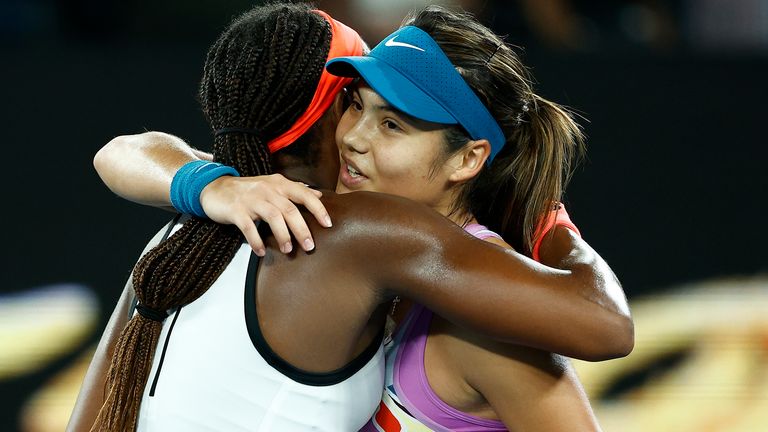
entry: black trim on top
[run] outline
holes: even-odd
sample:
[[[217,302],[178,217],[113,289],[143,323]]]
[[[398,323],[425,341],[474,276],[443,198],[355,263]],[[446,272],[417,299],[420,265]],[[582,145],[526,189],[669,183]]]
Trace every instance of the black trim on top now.
[[[176,310],[164,343],[162,352],[157,371],[156,371],[150,391],[149,397],[154,396],[157,384],[170,338],[170,336],[181,309],[181,306]],[[177,214],[168,225],[168,227],[158,244],[167,239],[175,226],[181,219],[185,215],[181,214]],[[131,305],[129,309],[128,317],[130,320],[133,316],[138,303],[138,298],[134,295]]]
[[[150,391],[149,396],[152,397],[154,396],[160,373],[162,369],[163,365],[164,359],[169,342],[170,337],[174,326],[182,308],[183,307],[179,307],[175,313],[165,340],[162,351],[157,370],[154,377]]]
[[[186,215],[179,213],[172,219],[162,239],[160,240],[161,242],[167,239],[175,226],[181,219],[181,218]]]
[[[175,225],[176,225],[184,214],[179,213],[172,219],[167,228],[162,238],[158,243],[158,244],[163,241],[167,239]],[[136,307],[138,303],[138,298],[134,295],[129,308],[128,313],[128,319],[131,319],[133,317]],[[132,273],[128,277],[132,277]]]
[[[383,328],[367,348],[345,366],[336,370],[324,373],[309,372],[295,367],[277,355],[269,346],[261,331],[259,324],[256,305],[256,275],[258,271],[259,257],[251,251],[245,283],[244,308],[247,329],[253,345],[266,362],[287,377],[299,383],[314,386],[327,386],[341,383],[356,373],[374,357],[384,336]]]
[[[390,400],[396,405],[403,411],[407,414],[413,417],[416,417],[408,411],[408,409],[397,400],[394,398],[390,397]]]

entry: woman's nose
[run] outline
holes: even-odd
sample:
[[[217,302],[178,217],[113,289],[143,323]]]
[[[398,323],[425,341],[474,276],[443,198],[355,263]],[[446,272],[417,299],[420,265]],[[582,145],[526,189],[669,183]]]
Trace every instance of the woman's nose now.
[[[342,139],[343,145],[350,151],[358,153],[364,153],[368,151],[369,147],[369,134],[367,129],[365,126],[365,121],[360,117],[355,123],[344,135]]]

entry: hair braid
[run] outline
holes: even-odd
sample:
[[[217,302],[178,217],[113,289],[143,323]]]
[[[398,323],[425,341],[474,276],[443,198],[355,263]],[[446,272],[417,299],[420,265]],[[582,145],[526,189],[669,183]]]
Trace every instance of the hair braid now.
[[[202,108],[212,128],[237,127],[260,130],[260,137],[249,134],[225,134],[214,138],[214,160],[233,166],[245,177],[271,172],[270,157],[266,142],[288,130],[310,104],[321,75],[330,45],[331,33],[326,21],[303,4],[272,4],[253,9],[237,18],[209,49],[199,93]],[[206,292],[227,266],[244,241],[236,227],[193,218],[188,221],[174,234],[144,255],[133,269],[133,284],[140,304],[159,311],[171,310],[192,302]],[[113,356],[107,379],[105,401],[92,430],[123,431],[135,430],[139,406],[147,381],[162,324],[136,313],[122,333]]]

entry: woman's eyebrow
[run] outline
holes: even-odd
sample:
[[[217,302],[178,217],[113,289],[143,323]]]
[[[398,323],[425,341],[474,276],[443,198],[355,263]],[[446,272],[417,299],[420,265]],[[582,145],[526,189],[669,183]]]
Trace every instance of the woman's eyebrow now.
[[[389,104],[383,103],[385,104],[378,104],[373,106],[373,109],[374,108],[381,111],[388,111],[398,115],[402,115],[405,113],[403,113]]]
[[[412,117],[407,114],[386,102],[385,100],[381,103],[371,105],[372,108],[379,111],[384,111],[389,112],[403,118],[408,119]]]
[[[383,103],[377,104],[372,104],[367,106],[374,109],[378,111],[388,111],[399,115],[404,114],[389,104],[384,100]],[[352,91],[352,96],[356,97],[362,101],[363,100],[362,96],[359,91],[359,88],[355,87]]]
[[[381,111],[393,114],[399,118],[406,123],[414,126],[418,126],[423,122],[391,105],[385,101],[377,104],[369,105],[367,106],[377,111]],[[362,101],[362,97],[357,87],[352,92],[354,96]]]
[[[374,105],[373,108],[377,110],[382,111],[393,114],[397,117],[402,121],[412,126],[416,127],[423,128],[424,122],[408,114],[389,104],[385,102],[386,103]]]

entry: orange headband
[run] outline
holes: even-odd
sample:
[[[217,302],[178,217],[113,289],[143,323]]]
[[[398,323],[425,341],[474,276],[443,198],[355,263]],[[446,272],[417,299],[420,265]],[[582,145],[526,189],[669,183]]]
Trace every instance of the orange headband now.
[[[338,92],[353,80],[349,78],[345,78],[332,75],[324,68],[312,100],[308,108],[289,130],[269,142],[268,146],[271,154],[291,144],[311,128],[332,104]],[[322,16],[331,26],[332,37],[327,61],[337,57],[346,56],[362,56],[362,40],[356,31],[331,17],[325,12],[315,9],[314,12]]]

